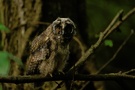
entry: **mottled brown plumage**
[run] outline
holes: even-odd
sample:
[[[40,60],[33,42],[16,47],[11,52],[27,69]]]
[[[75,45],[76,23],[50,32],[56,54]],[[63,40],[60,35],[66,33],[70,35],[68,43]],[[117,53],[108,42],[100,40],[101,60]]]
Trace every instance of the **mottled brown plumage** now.
[[[65,66],[69,55],[69,43],[72,39],[72,38],[75,33],[75,26],[73,22],[73,21],[68,18],[57,18],[47,29],[33,40],[31,46],[30,55],[28,59],[27,66],[27,75],[40,74],[46,76],[53,73],[61,71],[59,72],[61,72]]]

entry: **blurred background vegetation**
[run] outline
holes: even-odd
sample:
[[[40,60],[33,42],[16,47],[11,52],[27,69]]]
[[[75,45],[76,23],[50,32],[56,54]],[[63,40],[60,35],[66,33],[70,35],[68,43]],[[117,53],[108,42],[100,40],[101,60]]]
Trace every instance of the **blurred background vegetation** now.
[[[98,0],[41,0],[29,0],[31,1],[23,0],[0,0],[0,43],[0,74],[13,75],[24,75],[25,69],[20,68],[23,62],[25,68],[26,59],[29,55],[29,50],[30,44],[34,37],[40,34],[48,25],[58,17],[68,17],[72,19],[76,23],[77,29],[77,33],[76,37],[78,37],[86,51],[92,45],[96,42],[99,32],[104,31],[118,11],[124,10],[124,14],[128,12],[131,9],[135,7],[135,1],[133,0],[105,0],[100,1]],[[107,38],[109,45],[103,43],[94,53],[91,57],[89,57],[85,65],[80,68],[80,73],[94,73],[104,64],[111,58],[121,44],[130,33],[131,29],[135,29],[135,14],[125,22],[114,32]],[[135,68],[135,59],[134,54],[135,48],[135,36],[134,34],[117,56],[114,61],[109,64],[101,73],[110,73],[129,70]],[[125,80],[119,81],[114,81],[94,82],[94,84],[89,84],[84,90],[92,89],[93,90],[134,90],[135,81]],[[70,65],[66,68],[69,68],[77,61],[81,54],[80,47],[76,47],[77,43],[75,44],[71,44],[71,53],[69,61]],[[6,89],[13,88],[17,88],[20,86],[10,85],[5,85]],[[22,63],[17,59],[17,57],[21,59]],[[4,64],[6,71],[1,69],[4,68]],[[79,90],[79,87],[74,87]],[[46,24],[39,24],[43,22]],[[16,62],[20,62],[17,65]],[[12,56],[12,58],[8,57]],[[13,61],[9,60],[12,59]],[[1,90],[1,84],[0,89]]]

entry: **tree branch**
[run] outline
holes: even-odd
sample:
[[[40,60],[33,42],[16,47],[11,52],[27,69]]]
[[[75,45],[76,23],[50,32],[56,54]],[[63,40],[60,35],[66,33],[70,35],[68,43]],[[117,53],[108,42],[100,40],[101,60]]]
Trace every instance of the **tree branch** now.
[[[14,76],[0,77],[0,83],[13,83],[18,84],[23,83],[27,83],[40,82],[53,81],[68,80],[72,80],[74,77],[74,81],[75,80],[84,81],[95,81],[110,80],[124,80],[122,79],[127,80],[135,80],[135,76],[131,75],[127,75],[123,73],[112,73],[110,74],[102,74],[96,75],[98,74],[89,75],[75,74],[75,76],[73,77],[74,76],[68,75],[60,75],[55,77],[51,77],[35,76]]]

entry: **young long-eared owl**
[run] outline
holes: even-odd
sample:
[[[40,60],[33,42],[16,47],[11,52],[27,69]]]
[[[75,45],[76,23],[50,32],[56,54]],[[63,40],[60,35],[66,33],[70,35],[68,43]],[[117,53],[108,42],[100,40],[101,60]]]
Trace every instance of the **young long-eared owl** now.
[[[26,71],[27,75],[37,74],[41,74],[45,76],[46,76],[55,72],[63,71],[64,66],[65,67],[69,54],[69,43],[72,39],[75,33],[75,28],[76,28],[74,23],[71,19],[67,18],[57,18],[48,28],[33,40],[31,45],[30,54],[30,55],[27,62],[27,69]]]

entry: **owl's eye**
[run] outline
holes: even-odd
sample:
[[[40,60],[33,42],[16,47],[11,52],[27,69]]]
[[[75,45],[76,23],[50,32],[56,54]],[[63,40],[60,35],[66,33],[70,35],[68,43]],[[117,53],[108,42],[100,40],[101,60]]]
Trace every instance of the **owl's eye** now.
[[[67,35],[74,33],[73,32],[73,26],[71,24],[67,24],[65,28],[64,29],[64,34]]]
[[[55,28],[56,35],[57,34],[62,34],[62,29],[60,25],[56,25]]]

